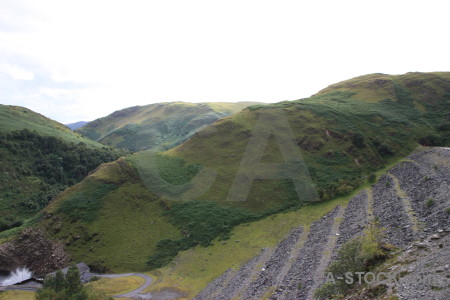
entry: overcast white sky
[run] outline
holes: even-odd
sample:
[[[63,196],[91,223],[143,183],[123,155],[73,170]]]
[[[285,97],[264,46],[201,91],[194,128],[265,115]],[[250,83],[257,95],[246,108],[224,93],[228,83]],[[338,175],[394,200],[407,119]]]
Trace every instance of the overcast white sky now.
[[[0,103],[24,106],[64,123],[99,118],[124,107],[171,101],[205,102],[210,101],[252,101],[275,102],[307,97],[330,84],[356,76],[375,72],[398,74],[413,71],[450,71],[450,16],[450,1],[360,1],[306,1],[162,0],[158,1],[42,0],[37,1],[0,0]]]

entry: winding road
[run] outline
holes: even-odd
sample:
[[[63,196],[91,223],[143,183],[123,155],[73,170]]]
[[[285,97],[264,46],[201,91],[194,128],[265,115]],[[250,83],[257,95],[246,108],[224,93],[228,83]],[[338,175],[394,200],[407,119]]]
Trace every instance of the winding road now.
[[[135,276],[143,278],[146,281],[141,286],[134,290],[126,293],[114,295],[113,297],[116,298],[134,297],[138,296],[141,292],[151,285],[152,281],[153,281],[151,277],[147,275],[139,273],[112,274],[96,274],[92,273],[92,276],[108,278],[118,278],[122,277]],[[5,291],[11,290],[28,291],[35,291],[40,287],[34,286],[28,286],[12,285],[4,288]]]
[[[152,278],[151,277],[144,274],[138,273],[128,273],[124,274],[93,274],[93,276],[109,278],[115,278],[133,276],[137,276],[143,278],[145,281],[143,285],[142,285],[138,288],[130,292],[122,294],[115,295],[112,297],[116,298],[129,297],[135,297],[139,294],[145,289],[149,286],[150,286],[152,282]]]

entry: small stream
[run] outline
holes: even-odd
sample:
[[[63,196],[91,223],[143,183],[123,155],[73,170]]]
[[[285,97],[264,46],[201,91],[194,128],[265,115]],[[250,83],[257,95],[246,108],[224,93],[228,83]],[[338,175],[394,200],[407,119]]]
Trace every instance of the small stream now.
[[[28,269],[24,267],[22,268],[18,268],[10,273],[8,276],[4,276],[0,277],[0,286],[6,286],[15,284],[23,281],[28,279],[32,277],[32,272]]]

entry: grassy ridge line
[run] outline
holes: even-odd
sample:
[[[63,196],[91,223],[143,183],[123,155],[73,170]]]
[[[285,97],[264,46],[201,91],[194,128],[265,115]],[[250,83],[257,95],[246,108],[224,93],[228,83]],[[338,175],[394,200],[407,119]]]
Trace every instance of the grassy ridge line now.
[[[369,75],[370,83],[366,89],[373,89],[378,99],[364,98],[364,94],[358,93],[360,79],[351,80],[351,84],[341,84],[349,89],[354,87],[356,91],[344,91],[339,88],[331,88],[310,98],[296,101],[285,102],[264,106],[252,106],[242,112],[222,119],[201,131],[185,143],[167,152],[169,156],[178,157],[192,164],[198,164],[218,171],[218,176],[214,185],[202,198],[209,201],[224,202],[253,129],[259,111],[283,110],[287,117],[295,135],[294,139],[299,146],[312,178],[319,191],[321,198],[325,200],[346,192],[357,186],[362,179],[390,162],[406,155],[417,146],[419,138],[430,133],[437,134],[436,127],[445,121],[450,109],[450,73],[428,74],[408,74],[400,76]],[[247,202],[235,204],[251,210],[259,209],[267,210],[292,199],[294,194],[284,182],[269,182],[255,182]],[[266,150],[267,161],[282,161],[276,143],[271,143]],[[262,202],[258,200],[267,198],[268,192],[272,198]],[[391,99],[385,99],[386,91],[390,93]],[[278,193],[269,193],[274,190]]]
[[[423,101],[424,112],[412,104],[420,96],[406,97],[409,90],[405,85],[396,89],[396,99],[381,99],[378,103],[356,99],[355,93],[338,91],[316,96],[307,100],[280,103],[264,107],[252,107],[232,116],[226,117],[207,127],[181,146],[160,155],[161,159],[155,163],[140,160],[146,158],[139,153],[132,156],[122,163],[116,162],[101,168],[90,177],[94,180],[105,183],[113,183],[119,186],[115,193],[109,193],[101,200],[104,204],[99,213],[99,218],[91,223],[84,223],[80,220],[74,221],[56,213],[53,220],[46,220],[46,226],[51,234],[64,242],[75,257],[82,259],[86,258],[88,263],[99,263],[112,270],[146,269],[145,261],[154,254],[159,240],[176,240],[189,234],[172,225],[164,212],[172,203],[159,198],[147,188],[134,170],[127,164],[135,160],[145,168],[152,169],[156,167],[167,181],[176,184],[187,182],[192,174],[190,167],[206,166],[217,171],[218,175],[214,184],[199,200],[226,206],[233,206],[245,209],[253,213],[270,213],[286,204],[293,206],[298,203],[289,182],[273,180],[254,181],[249,200],[238,203],[225,200],[260,110],[284,110],[295,134],[295,139],[311,173],[312,177],[324,200],[348,193],[366,176],[403,157],[416,147],[418,138],[432,129],[446,115],[449,98],[441,94],[439,106]],[[273,140],[267,147],[264,158],[265,162],[282,161],[277,145]],[[63,228],[57,231],[57,223],[71,224],[69,229]],[[79,191],[76,186],[71,192],[78,193],[86,187],[82,184]],[[62,201],[71,195],[62,195]],[[140,241],[133,247],[134,241]]]
[[[57,137],[67,142],[78,143],[82,142],[93,147],[100,148],[105,146],[101,144],[86,138],[79,134],[71,130],[64,125],[23,107],[4,105],[0,104],[0,131],[7,132],[25,129],[32,131],[35,130],[41,135]]]
[[[117,111],[105,117],[93,121],[77,130],[93,140],[117,147],[126,148],[132,151],[136,151],[148,149],[161,150],[169,149],[179,144],[188,138],[200,128],[209,124],[222,117],[239,111],[248,106],[257,103],[255,102],[223,103],[200,103],[171,102],[167,103],[159,103],[142,106],[136,106]]]

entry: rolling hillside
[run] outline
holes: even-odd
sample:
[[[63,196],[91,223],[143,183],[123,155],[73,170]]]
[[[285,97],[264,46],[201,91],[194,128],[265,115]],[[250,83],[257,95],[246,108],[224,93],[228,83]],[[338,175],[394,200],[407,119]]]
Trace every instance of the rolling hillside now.
[[[99,268],[113,271],[142,270],[163,266],[172,260],[178,252],[199,245],[208,246],[214,238],[228,239],[232,228],[239,224],[258,220],[281,211],[298,209],[302,211],[307,203],[291,179],[283,178],[254,178],[246,201],[234,201],[229,191],[235,181],[235,173],[240,170],[237,183],[246,182],[253,169],[259,170],[259,160],[241,163],[244,153],[263,153],[261,163],[282,163],[278,165],[269,165],[269,171],[290,172],[293,165],[301,165],[293,171],[308,171],[301,174],[305,181],[304,191],[317,191],[309,195],[315,199],[325,201],[349,194],[362,184],[373,179],[374,173],[405,157],[420,143],[427,145],[433,144],[448,145],[448,116],[450,112],[450,73],[409,73],[401,76],[372,75],[350,80],[351,84],[342,83],[310,98],[264,106],[253,106],[238,113],[224,118],[205,128],[175,149],[159,154],[144,151],[103,166],[80,183],[60,194],[46,209],[46,218],[41,224],[51,236],[63,242],[75,261],[85,261]],[[252,139],[254,126],[267,112],[286,116],[290,128],[281,126],[274,137],[268,138],[266,146],[257,144],[258,149],[245,149]],[[289,144],[289,135],[293,135],[294,145],[301,154],[301,160],[284,162],[284,143]],[[365,98],[366,93],[339,90],[343,86],[349,89],[358,84],[370,87],[372,98]],[[372,84],[380,78],[389,81],[382,85]],[[387,91],[396,92],[386,99]],[[269,123],[260,123],[260,130]],[[410,84],[420,78],[419,84]],[[181,202],[176,199],[191,200]]]
[[[0,105],[0,210],[0,234],[6,234],[4,231],[10,228],[20,228],[21,224],[32,222],[25,220],[35,217],[39,210],[46,206],[50,199],[69,186],[81,181],[87,174],[101,164],[114,160],[121,156],[125,152],[115,150],[81,136],[59,123],[23,107]]]
[[[227,103],[198,103],[173,102],[169,103],[160,103],[143,106],[135,106],[117,111],[108,116],[90,122],[78,130],[82,134],[93,140],[101,142],[108,145],[120,148],[125,148],[131,151],[137,151],[149,149],[160,151],[172,148],[185,141],[202,127],[206,126],[223,117],[237,112],[248,106],[257,103],[251,102]]]

